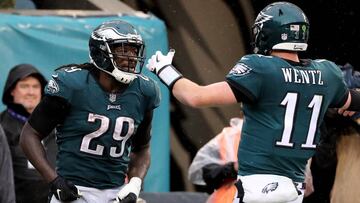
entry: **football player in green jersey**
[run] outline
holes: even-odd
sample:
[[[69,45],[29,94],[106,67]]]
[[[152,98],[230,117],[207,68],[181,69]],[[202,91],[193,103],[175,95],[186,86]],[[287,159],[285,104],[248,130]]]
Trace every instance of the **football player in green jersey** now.
[[[339,113],[345,115],[351,115],[360,109],[359,93],[348,89],[343,81],[341,70],[332,61],[323,60],[299,59],[298,51],[306,51],[309,34],[309,23],[307,17],[300,8],[293,4],[286,2],[276,2],[267,6],[258,14],[253,27],[253,41],[255,54],[243,56],[234,66],[223,81],[205,86],[201,86],[183,77],[171,64],[175,52],[171,50],[164,56],[159,50],[148,61],[147,68],[155,73],[170,89],[173,95],[182,103],[194,107],[202,107],[238,103],[243,102],[244,121],[242,131],[242,137],[238,150],[238,181],[236,185],[239,190],[233,202],[302,202],[305,184],[303,184],[305,167],[309,158],[313,155],[319,139],[319,126],[323,119],[326,110],[330,107],[339,108]]]
[[[37,107],[23,129],[20,140],[23,150],[35,167],[50,184],[52,194],[51,203],[73,201],[77,203],[88,202],[136,202],[141,188],[142,182],[150,163],[150,153],[149,146],[151,125],[154,109],[158,106],[160,101],[159,88],[155,81],[141,74],[142,67],[145,59],[144,54],[144,43],[141,37],[133,26],[123,21],[109,21],[100,25],[92,32],[89,42],[91,63],[76,65],[72,64],[61,67],[55,71],[45,89],[45,97]],[[57,157],[57,165],[56,170],[52,169],[45,157],[44,150],[40,141],[49,134],[56,127],[56,135],[59,151]],[[126,184],[126,178],[130,181]]]

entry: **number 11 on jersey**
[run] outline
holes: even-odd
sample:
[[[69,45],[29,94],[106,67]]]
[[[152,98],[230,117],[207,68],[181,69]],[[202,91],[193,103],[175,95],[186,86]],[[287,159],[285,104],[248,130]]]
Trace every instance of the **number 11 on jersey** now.
[[[291,136],[293,129],[294,122],[294,118],[296,114],[296,110],[298,98],[298,93],[287,93],[284,99],[282,100],[281,105],[286,108],[285,113],[284,123],[284,127],[282,135],[281,140],[276,142],[277,147],[278,146],[292,147],[295,145],[291,141]],[[318,120],[323,99],[323,95],[314,95],[308,107],[312,111],[308,131],[306,141],[305,143],[301,144],[301,148],[316,148],[314,142]]]

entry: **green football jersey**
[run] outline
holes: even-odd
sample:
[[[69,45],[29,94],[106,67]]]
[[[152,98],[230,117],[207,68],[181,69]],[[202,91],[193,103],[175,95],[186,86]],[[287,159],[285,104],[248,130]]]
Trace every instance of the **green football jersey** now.
[[[63,97],[71,104],[70,111],[63,124],[56,127],[56,135],[58,147],[57,164],[57,172],[62,176],[71,181],[77,185],[101,189],[117,187],[123,185],[128,167],[129,160],[132,144],[132,137],[136,132],[139,125],[142,121],[146,112],[158,107],[160,101],[159,88],[155,81],[144,76],[139,76],[133,81],[129,85],[125,91],[120,94],[107,93],[100,86],[92,74],[87,70],[74,67],[57,70],[44,90],[47,95]]]
[[[348,92],[347,88],[342,78],[342,71],[333,63],[326,60],[307,60],[302,63],[293,63],[277,57],[252,54],[245,56],[236,64],[226,77],[233,90],[252,98],[253,102],[243,102],[243,111],[245,116],[242,131],[242,136],[238,151],[239,175],[262,174],[273,174],[286,176],[297,182],[303,181],[305,168],[308,159],[314,154],[320,136],[319,128],[325,113],[329,107],[339,107],[343,104]]]

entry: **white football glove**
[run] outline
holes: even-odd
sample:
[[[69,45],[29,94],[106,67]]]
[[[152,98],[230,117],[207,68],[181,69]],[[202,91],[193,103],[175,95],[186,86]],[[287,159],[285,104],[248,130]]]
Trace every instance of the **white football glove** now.
[[[175,49],[171,49],[167,54],[168,55],[163,55],[160,51],[156,51],[156,53],[149,59],[147,65],[146,63],[146,68],[155,73],[161,80],[161,81],[171,89],[174,83],[179,79],[183,77],[181,73],[177,71],[175,67],[173,66],[172,65],[172,61],[175,53]]]
[[[175,49],[171,49],[166,56],[161,53],[163,52],[159,51],[155,51],[157,52],[148,60],[148,64],[146,66],[149,70],[158,74],[158,73],[163,67],[167,65],[171,65],[175,53]]]
[[[140,178],[136,177],[132,177],[129,182],[122,187],[118,193],[115,201],[113,202],[116,203],[130,203],[134,202],[135,203],[139,195],[141,188],[142,181]]]

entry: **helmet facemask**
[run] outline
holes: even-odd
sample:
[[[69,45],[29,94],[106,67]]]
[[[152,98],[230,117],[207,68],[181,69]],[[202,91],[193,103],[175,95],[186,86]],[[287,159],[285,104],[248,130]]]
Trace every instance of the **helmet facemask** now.
[[[141,73],[145,58],[144,57],[144,45],[139,42],[133,43],[128,41],[124,42],[116,42],[106,43],[107,45],[108,55],[112,65],[114,68],[111,74],[119,81],[125,83],[130,82],[137,77],[137,75]]]

